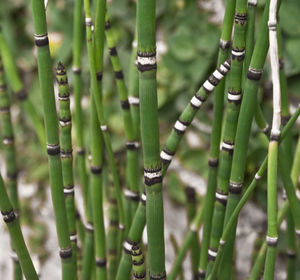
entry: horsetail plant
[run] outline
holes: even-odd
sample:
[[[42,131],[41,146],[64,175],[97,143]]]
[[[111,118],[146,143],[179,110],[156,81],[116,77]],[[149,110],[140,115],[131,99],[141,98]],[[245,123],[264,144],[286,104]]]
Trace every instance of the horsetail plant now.
[[[11,120],[10,103],[9,98],[6,87],[4,76],[4,71],[2,63],[2,59],[0,55],[0,115],[2,131],[3,131],[2,141],[4,148],[5,159],[6,167],[7,187],[10,199],[16,215],[18,216],[20,212],[19,211],[18,185],[17,178],[18,180],[18,168],[16,158],[16,153],[14,139],[14,133],[12,124]],[[12,247],[12,258],[14,269],[14,279],[22,279],[22,273],[19,261]]]
[[[37,57],[39,77],[43,103],[44,119],[46,131],[47,145],[47,149],[49,164],[49,173],[52,199],[56,222],[57,233],[60,250],[60,255],[62,263],[62,279],[74,279],[76,272],[73,260],[72,259],[72,248],[70,244],[69,231],[67,224],[67,217],[63,191],[63,186],[62,169],[60,155],[60,149],[58,131],[58,121],[56,113],[55,103],[51,62],[50,55],[45,11],[43,1],[36,0],[32,0],[33,19],[35,32],[34,38],[37,49]]]
[[[72,140],[71,136],[72,122],[70,108],[70,97],[68,81],[66,70],[63,64],[59,61],[56,71],[56,77],[58,85],[59,116],[60,132],[61,153],[60,153],[62,165],[63,184],[64,188],[65,202],[67,214],[69,232],[70,234],[70,240],[72,247],[72,256],[75,267],[75,271],[77,271],[76,264],[77,266],[77,240],[76,225],[75,214],[74,191],[73,166],[73,159]]]
[[[136,280],[142,280],[146,279],[146,270],[144,258],[142,251],[138,244],[134,244],[132,247],[132,254],[133,272],[133,278]]]

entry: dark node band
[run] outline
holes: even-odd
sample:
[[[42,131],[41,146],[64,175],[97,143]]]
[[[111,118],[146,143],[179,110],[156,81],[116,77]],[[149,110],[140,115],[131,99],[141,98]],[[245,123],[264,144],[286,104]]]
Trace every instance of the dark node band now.
[[[231,155],[233,154],[234,148],[234,143],[229,142],[225,141],[223,141],[222,146],[221,150],[222,148],[222,150],[227,152]]]
[[[231,67],[231,60],[229,57],[222,65],[229,71]]]
[[[187,196],[187,201],[190,203],[194,203],[195,201],[196,196],[196,192],[194,188],[190,186],[188,186],[185,188],[186,198]]]
[[[121,101],[121,106],[123,110],[129,110],[130,109],[130,105],[128,99]]]
[[[123,244],[123,248],[125,253],[131,255],[132,253],[132,246],[136,243],[128,239],[126,239]]]
[[[101,267],[105,267],[107,262],[106,263],[106,259],[105,258],[101,259],[100,258],[96,258],[95,263],[96,261],[96,266]]]
[[[282,124],[282,125],[286,125],[288,122],[290,118],[290,115],[286,116],[282,116],[281,120]]]
[[[247,14],[242,14],[236,13],[234,17],[235,24],[236,23],[240,23],[238,24],[244,25],[247,19]]]
[[[20,101],[24,101],[27,97],[28,95],[26,90],[24,89],[21,90],[15,93],[18,100]]]
[[[142,272],[136,273],[138,272],[133,272],[134,278],[135,279],[139,279],[143,280],[146,279],[146,272]]]
[[[14,142],[14,137],[12,136],[4,136],[2,141],[3,143],[3,144],[8,146],[13,144]]]
[[[64,123],[68,123],[72,121],[72,119],[70,115],[69,117],[61,118],[59,118],[59,121]],[[67,96],[62,96],[65,97]]]
[[[85,153],[85,149],[83,148],[77,148],[77,155],[84,155]]]
[[[115,71],[115,78],[118,79],[123,79],[123,75],[122,70],[118,70],[120,71]]]
[[[231,56],[233,60],[237,59],[237,61],[241,61],[240,62],[244,60],[245,54],[245,49],[232,48],[232,51]]]
[[[295,251],[291,250],[287,250],[287,252],[286,253],[288,258],[291,259],[295,259],[297,255]]]
[[[202,103],[206,101],[207,97],[203,97],[200,95],[199,95],[198,91],[195,95],[195,97],[201,101]],[[203,89],[203,86],[202,87]]]
[[[151,64],[145,65],[141,65],[139,62],[137,66],[137,67],[140,72],[150,71],[151,70],[157,69],[157,64],[155,64],[149,65]]]
[[[117,56],[117,50],[115,46],[111,48],[109,48],[109,54],[112,56]]]
[[[76,211],[75,213],[75,217],[76,219],[80,219],[81,217],[79,211]]]
[[[208,252],[208,259],[212,261],[215,261],[217,254],[217,252],[211,249],[209,249]]]
[[[139,148],[140,147],[140,143],[137,141],[128,142],[130,141],[126,142],[126,148],[129,150],[134,150]]]
[[[150,280],[165,280],[166,278],[166,273],[164,270],[164,272],[158,275],[151,275],[150,273]]]
[[[7,179],[12,180],[16,180],[18,176],[18,172],[10,173],[8,171],[6,175]]]
[[[199,276],[198,273],[193,273],[193,275],[192,277],[194,277],[191,279],[195,280],[199,280]]]
[[[163,182],[162,181],[162,177],[161,168],[154,169],[150,169],[144,168],[144,182],[147,186],[151,186],[155,184]]]
[[[109,30],[111,26],[110,25],[110,21],[109,20],[105,22],[105,27],[106,31],[108,28]]]
[[[113,249],[108,249],[108,255],[112,256],[116,256],[117,254],[117,250]]]
[[[133,265],[136,266],[140,266],[144,264],[144,257],[142,257],[139,261],[135,260],[133,260]],[[133,256],[139,256],[136,254],[132,253]],[[142,253],[138,254],[141,255],[141,254]]]
[[[3,114],[8,114],[10,111],[10,107],[8,106],[4,106],[6,107],[0,107],[0,113]]]
[[[280,134],[273,134],[271,131],[270,140],[270,141],[274,141],[278,142],[280,138]]]
[[[62,76],[66,75],[66,70],[62,63],[60,62],[58,62],[58,65],[56,71],[56,75]]]
[[[47,32],[46,34],[38,35],[34,35],[35,43],[35,44],[37,47],[41,47],[45,46],[49,44],[48,36]]]
[[[208,79],[210,83],[214,85],[215,86],[217,86],[219,84],[220,80],[217,78],[212,74],[213,75],[210,75]]]
[[[219,45],[219,46],[223,51],[227,49],[231,46],[231,41],[225,41],[221,39]]]
[[[249,69],[247,73],[247,77],[249,80],[253,80],[258,81],[261,79],[262,74],[262,70],[256,69],[249,67]]]
[[[91,166],[90,169],[92,174],[96,174],[97,175],[101,174],[102,170],[102,166]]]
[[[204,279],[206,275],[206,271],[202,270],[200,270],[199,269],[198,274],[200,278],[200,279]]]
[[[223,193],[218,190],[216,192],[216,201],[217,201],[223,205],[226,206],[227,202],[227,193]]]
[[[47,152],[49,156],[52,156],[60,154],[60,145],[58,144],[47,144]]]
[[[210,167],[217,167],[218,165],[218,159],[210,158],[209,157],[208,164]]]
[[[119,224],[119,222],[117,221],[110,220],[109,222],[109,226],[112,227],[118,228]]]
[[[72,67],[72,70],[75,75],[77,75],[81,74],[81,68],[77,67]]]
[[[282,57],[280,60],[279,58],[279,68],[282,69],[284,68],[284,61]]]
[[[265,135],[269,136],[268,135],[270,128],[269,124],[267,124],[265,128],[262,129],[262,131]]]
[[[15,213],[13,209],[12,209],[9,211],[5,212],[1,211],[2,216],[3,214],[3,219],[5,223],[9,223],[13,222],[16,218],[16,217]]]
[[[229,186],[229,192],[233,194],[239,194],[241,193],[243,184],[241,183],[237,183],[230,181]]]
[[[96,78],[99,82],[100,81],[102,80],[102,76],[103,76],[102,72],[97,72],[96,74]]]
[[[72,248],[70,247],[68,248],[61,248],[59,254],[62,259],[64,259],[71,258],[72,256]]]

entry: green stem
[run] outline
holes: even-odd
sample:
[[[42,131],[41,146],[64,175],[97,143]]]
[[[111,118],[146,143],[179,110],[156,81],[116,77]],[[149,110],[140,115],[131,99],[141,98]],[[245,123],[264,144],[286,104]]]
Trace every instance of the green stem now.
[[[133,279],[136,280],[145,280],[146,278],[146,270],[143,253],[142,252],[138,244],[136,244],[132,246],[132,254],[133,272]]]

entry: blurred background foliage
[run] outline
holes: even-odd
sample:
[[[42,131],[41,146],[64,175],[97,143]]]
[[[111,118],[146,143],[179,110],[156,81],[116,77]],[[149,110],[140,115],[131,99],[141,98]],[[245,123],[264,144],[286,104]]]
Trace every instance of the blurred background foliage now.
[[[175,121],[195,92],[215,68],[222,18],[213,23],[214,12],[203,8],[203,4],[210,0],[193,1],[189,0],[159,0],[157,4],[157,51],[159,60],[157,73],[161,139],[162,146],[167,138]],[[42,119],[42,112],[33,39],[33,30],[30,0],[14,0],[12,1],[0,1],[0,20],[3,32],[15,59],[29,96]],[[184,188],[186,184],[180,178],[178,170],[182,169],[196,173],[202,177],[207,178],[207,163],[212,117],[212,98],[210,97],[199,113],[185,137],[176,156],[179,165],[172,171],[167,179],[167,190],[171,198],[178,203],[185,203]],[[39,190],[46,186],[48,178],[45,149],[41,149],[40,145],[31,125],[24,112],[20,109],[15,97],[11,95],[19,166],[24,172],[27,182],[39,182]],[[284,0],[279,15],[283,36],[285,69],[288,80],[288,87],[291,105],[299,103],[300,95],[300,0]],[[73,0],[49,0],[47,11],[48,29],[54,68],[58,61],[62,61],[68,68],[70,86],[72,87],[72,75],[71,68],[72,60]],[[109,2],[108,11],[115,40],[127,85],[128,81],[131,47],[134,39],[135,19],[135,0],[114,0]],[[125,139],[122,122],[120,120],[121,111],[110,60],[106,48],[104,66],[104,94],[105,114],[112,131],[114,152],[118,153],[120,172],[124,174]],[[249,148],[249,158],[246,179],[251,180],[260,162],[267,152],[267,143],[261,139],[257,126],[253,124],[253,133]],[[82,59],[83,103],[86,124],[83,132],[87,146],[89,142],[89,78],[87,53],[84,42]],[[272,114],[271,97],[270,68],[267,63],[260,89],[260,97],[266,119],[270,122]],[[261,207],[266,208],[266,186],[262,183],[255,195],[255,200]],[[265,0],[258,0],[257,21],[260,20]]]

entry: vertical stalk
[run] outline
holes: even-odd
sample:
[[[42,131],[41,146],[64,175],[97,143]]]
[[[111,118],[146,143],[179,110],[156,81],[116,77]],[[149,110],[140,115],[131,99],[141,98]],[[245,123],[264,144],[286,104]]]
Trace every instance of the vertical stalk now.
[[[43,123],[39,117],[32,103],[28,97],[28,93],[27,93],[21,80],[19,74],[9,47],[6,42],[0,26],[0,50],[2,57],[3,63],[9,83],[18,100],[19,100],[26,113],[29,117],[32,123],[41,145],[42,145],[43,149],[46,143],[45,131]]]
[[[146,211],[148,246],[148,255],[150,278],[157,279],[166,279],[165,264],[164,229],[163,202],[162,191],[162,176],[160,159],[159,154],[159,132],[158,121],[157,98],[156,69],[156,44],[155,5],[155,0],[139,0],[137,6],[138,46],[138,59],[139,81],[141,123],[141,135],[143,151],[144,169],[144,178],[147,196]]]
[[[210,264],[208,268],[208,273],[215,259],[219,242],[222,232],[222,227],[224,222],[225,210],[228,194],[228,185],[230,176],[232,160],[232,154],[233,154],[236,130],[242,96],[242,79],[243,65],[245,54],[245,44],[247,20],[247,0],[237,0],[236,4],[234,22],[234,33],[231,58],[231,69],[229,86],[226,105],[227,109],[225,114],[224,121],[223,140],[221,145],[221,149],[219,157],[219,163],[217,180],[216,197],[215,206],[213,214],[212,228],[210,242],[210,248],[208,252],[208,257],[210,261]],[[224,277],[230,279],[231,265],[227,265],[230,269]]]
[[[212,132],[210,146],[209,163],[208,161],[209,169],[207,191],[205,199],[205,212],[203,234],[200,257],[199,268],[199,278],[204,280],[206,273],[209,243],[211,232],[211,227],[213,215],[214,199],[215,191],[216,191],[218,163],[221,132],[223,114],[224,96],[225,80],[222,80],[220,84],[216,87],[213,105],[213,115]],[[236,0],[227,0],[226,6],[220,43],[218,58],[218,65],[223,61],[228,58],[231,39],[233,20]]]
[[[0,115],[2,131],[2,140],[4,151],[5,161],[6,167],[7,187],[10,199],[13,207],[17,216],[19,215],[20,211],[19,207],[18,190],[18,185],[17,181],[18,177],[18,170],[16,158],[16,153],[14,139],[14,133],[12,124],[11,119],[10,106],[10,102],[6,87],[4,76],[4,72],[1,55],[0,56]],[[19,261],[12,247],[12,256],[14,271],[14,279],[22,279],[22,273]]]
[[[81,67],[81,61],[83,38],[83,33],[84,29],[83,22],[83,0],[75,0],[74,12],[73,23],[73,58],[72,67],[74,83],[73,87],[75,104],[75,109],[74,118],[75,122],[76,144],[77,144],[76,153],[77,169],[79,174],[79,178],[82,190],[84,202],[84,207],[85,213],[87,212],[88,188],[88,179],[85,160],[85,152],[83,135],[83,117],[81,104],[82,92]]]
[[[44,1],[38,0],[32,0],[32,8],[35,33],[34,37],[37,48],[37,54],[39,78],[43,102],[44,120],[46,129],[47,149],[49,164],[50,182],[53,205],[56,222],[56,226],[60,251],[60,255],[62,263],[62,279],[74,279],[76,273],[73,261],[72,260],[72,249],[69,238],[69,232],[67,224],[67,218],[64,200],[63,188],[62,169],[60,157],[60,149],[58,131],[58,122],[56,112],[54,95],[52,71],[49,47]]]
[[[93,216],[94,232],[94,247],[96,267],[96,279],[103,280],[107,279],[106,270],[106,247],[104,223],[103,210],[103,190],[102,169],[103,157],[102,152],[103,154],[102,136],[101,131],[98,124],[98,119],[93,96],[92,95],[91,106],[91,153],[92,157],[91,162],[91,200]]]
[[[70,236],[70,240],[72,248],[72,256],[75,268],[77,272],[77,253],[76,255],[77,247],[77,238],[76,227],[75,214],[74,191],[73,166],[72,143],[71,135],[72,125],[71,115],[70,108],[70,97],[68,81],[66,70],[62,63],[59,61],[56,71],[56,77],[58,85],[59,115],[60,132],[61,154],[62,169],[64,192],[65,198],[65,202],[67,213],[68,225]]]
[[[133,279],[136,280],[145,280],[146,278],[146,270],[143,253],[142,252],[138,244],[136,244],[132,246],[132,254],[133,272]]]
[[[19,223],[7,194],[2,177],[0,174],[0,209],[3,219],[6,224],[8,228],[13,247],[17,254],[24,275],[27,280],[37,280],[39,279],[34,267],[27,248],[23,237]]]
[[[138,150],[140,144],[137,140],[136,134],[133,125],[130,102],[129,104],[127,89],[125,83],[124,78],[119,59],[113,36],[110,26],[110,23],[106,14],[106,29],[105,31],[106,39],[109,50],[111,62],[115,73],[116,82],[121,102],[121,106],[123,115],[123,121],[125,133],[127,151],[126,152],[126,181],[129,188],[124,188],[125,203],[128,204],[129,211],[125,213],[125,217],[127,221],[126,226],[128,232],[133,217],[138,205],[139,199],[139,178],[138,173],[139,173]],[[127,234],[126,230],[124,234]]]

